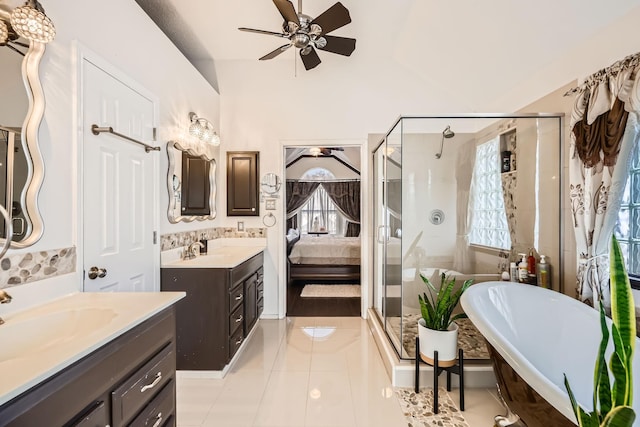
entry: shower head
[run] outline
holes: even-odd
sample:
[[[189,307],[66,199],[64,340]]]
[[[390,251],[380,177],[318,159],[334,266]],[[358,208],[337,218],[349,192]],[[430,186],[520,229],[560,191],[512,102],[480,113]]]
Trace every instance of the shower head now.
[[[455,136],[455,133],[451,130],[450,125],[447,125],[445,129],[443,130],[442,135],[441,143],[440,152],[435,155],[436,159],[440,159],[442,155],[443,149],[443,143],[445,138],[447,139],[451,138]]]
[[[455,134],[452,130],[451,131],[450,125],[447,125],[447,126],[442,133],[444,138],[451,138],[456,135]]]

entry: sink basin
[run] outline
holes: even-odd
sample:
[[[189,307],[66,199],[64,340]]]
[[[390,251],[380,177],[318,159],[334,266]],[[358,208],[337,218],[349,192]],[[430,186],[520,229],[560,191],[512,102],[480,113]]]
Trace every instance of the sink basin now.
[[[12,318],[5,319],[6,323],[0,327],[0,364],[11,360],[37,357],[43,351],[49,348],[62,345],[80,336],[87,336],[98,330],[103,326],[110,323],[116,316],[116,312],[112,309],[96,308],[84,308],[42,313],[25,317],[18,315]]]

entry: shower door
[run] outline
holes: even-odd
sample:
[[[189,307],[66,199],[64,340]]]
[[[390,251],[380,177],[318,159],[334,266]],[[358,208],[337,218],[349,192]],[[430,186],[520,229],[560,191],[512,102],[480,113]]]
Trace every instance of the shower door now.
[[[385,191],[384,168],[384,150],[385,144],[383,142],[374,153],[373,162],[374,166],[373,168],[374,190],[373,198],[375,239],[373,256],[374,262],[374,308],[378,315],[384,322],[385,310],[384,302],[385,298],[384,279],[384,260],[385,254],[384,249],[385,210],[385,204],[384,197]]]
[[[401,351],[402,274],[401,262],[402,258],[401,238],[402,234],[402,218],[401,209],[402,199],[401,176],[402,172],[401,161],[401,123],[387,137],[374,153],[373,163],[374,187],[374,222],[376,237],[374,248],[374,308],[383,321],[384,328],[397,351]]]

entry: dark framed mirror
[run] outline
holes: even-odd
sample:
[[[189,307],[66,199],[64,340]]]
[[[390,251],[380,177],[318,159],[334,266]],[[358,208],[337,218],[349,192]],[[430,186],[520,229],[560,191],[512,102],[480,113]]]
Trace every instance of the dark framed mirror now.
[[[214,219],[216,215],[216,207],[215,203],[216,187],[215,175],[216,169],[216,162],[213,157],[212,148],[199,144],[189,144],[182,142],[172,141],[167,144],[167,152],[169,160],[167,183],[169,198],[168,217],[170,222],[175,223],[182,221],[188,222],[196,220]]]

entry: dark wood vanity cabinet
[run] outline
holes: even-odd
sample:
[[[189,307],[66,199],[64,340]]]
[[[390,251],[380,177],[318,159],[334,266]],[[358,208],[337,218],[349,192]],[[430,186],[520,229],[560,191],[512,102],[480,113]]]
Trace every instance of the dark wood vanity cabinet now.
[[[82,359],[8,402],[0,407],[0,426],[22,427],[43,426],[80,426],[85,427],[108,426],[175,426],[175,319],[174,308],[170,307],[123,334]]]
[[[161,272],[161,291],[185,291],[188,295],[176,304],[177,332],[177,370],[222,370],[231,360],[255,324],[260,313],[258,309],[258,301],[262,300],[263,287],[257,285],[262,279],[263,252],[261,252],[233,268],[163,268]]]
[[[259,216],[258,180],[259,170],[259,152],[227,152],[227,216]]]

